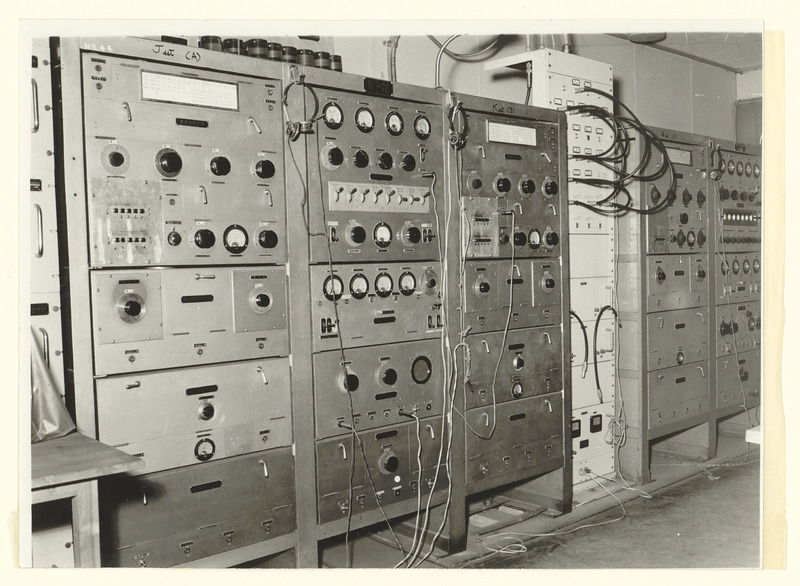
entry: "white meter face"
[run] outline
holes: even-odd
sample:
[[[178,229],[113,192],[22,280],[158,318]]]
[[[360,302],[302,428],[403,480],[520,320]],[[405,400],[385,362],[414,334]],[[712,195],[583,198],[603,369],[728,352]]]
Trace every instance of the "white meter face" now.
[[[391,135],[396,136],[400,135],[402,133],[404,125],[403,120],[399,113],[395,112],[391,112],[387,117],[386,122],[386,126],[387,130]]]
[[[431,133],[431,125],[429,120],[424,116],[419,116],[414,123],[414,131],[417,137],[423,140],[427,139]]]
[[[411,295],[415,291],[416,287],[416,279],[413,274],[409,272],[405,272],[400,276],[399,281],[399,287],[401,292],[405,295]]]
[[[388,225],[384,223],[380,223],[375,227],[373,236],[375,241],[377,245],[381,247],[385,247],[389,245],[392,239],[392,233],[391,229]]]
[[[366,133],[370,132],[374,129],[375,121],[372,112],[367,108],[360,108],[356,113],[355,118],[356,124],[359,130]]]
[[[323,108],[323,118],[326,125],[332,129],[338,129],[343,124],[343,114],[341,109],[337,104],[329,103]]]
[[[325,279],[323,286],[323,290],[325,297],[329,300],[337,300],[341,297],[343,290],[343,284],[340,278],[334,275],[333,277],[329,276]]]
[[[390,295],[392,290],[393,284],[392,278],[389,274],[385,273],[380,273],[376,278],[375,285],[375,289],[377,294],[382,297],[386,297]]]
[[[350,282],[350,291],[352,296],[357,299],[363,299],[367,295],[369,288],[368,281],[364,275],[359,274],[353,277]]]

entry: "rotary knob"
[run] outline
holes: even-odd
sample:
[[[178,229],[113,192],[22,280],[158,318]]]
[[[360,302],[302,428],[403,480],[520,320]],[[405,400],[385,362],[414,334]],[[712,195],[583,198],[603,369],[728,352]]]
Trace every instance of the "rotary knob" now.
[[[739,195],[737,190],[733,190],[730,192],[730,196],[733,201],[735,201],[739,199]]]
[[[680,224],[687,224],[689,220],[689,217],[687,213],[681,213],[679,216],[679,220]]]
[[[699,247],[702,247],[705,243],[707,239],[707,238],[703,229],[698,230],[697,239],[697,243]]]
[[[203,401],[199,406],[197,410],[197,416],[199,420],[203,421],[207,421],[213,418],[215,414],[215,408],[213,404],[207,401]]]
[[[214,246],[215,242],[215,235],[211,230],[207,229],[200,229],[195,233],[194,238],[194,242],[197,247],[203,249],[208,249]]]
[[[404,239],[408,244],[413,245],[419,243],[421,239],[421,233],[420,229],[412,225],[405,229],[404,234]]]
[[[218,156],[213,158],[212,158],[209,164],[209,168],[212,174],[216,176],[224,176],[230,173],[231,169],[231,165],[230,160],[223,156]]]
[[[340,148],[333,146],[326,150],[326,156],[328,164],[332,167],[337,167],[341,165],[344,161],[344,155]]]
[[[275,166],[270,160],[265,159],[263,160],[259,160],[255,165],[255,172],[258,177],[262,179],[268,179],[274,176],[276,171]]]
[[[666,274],[660,266],[657,270],[656,275],[656,279],[659,284],[663,283],[666,280],[667,276]]]
[[[416,167],[416,161],[414,157],[410,154],[406,154],[401,161],[401,168],[405,171],[409,172],[413,171]]]
[[[559,237],[557,233],[553,231],[549,231],[549,232],[545,234],[545,242],[549,247],[553,247],[559,244]]]
[[[353,157],[353,161],[354,165],[358,168],[364,168],[368,166],[369,162],[369,156],[366,152],[362,150],[358,150]]]
[[[274,231],[270,230],[262,230],[258,236],[258,244],[263,248],[269,249],[273,248],[277,246],[279,240],[277,235]]]
[[[392,386],[397,383],[398,377],[397,372],[392,368],[387,368],[380,373],[380,379],[382,383],[388,386]]]
[[[262,309],[267,308],[271,305],[271,299],[269,295],[265,293],[260,293],[255,296],[254,300],[257,307],[262,308]]]
[[[482,181],[478,176],[474,177],[470,180],[470,186],[473,190],[477,191],[481,189],[482,187]]]
[[[379,458],[378,467],[382,474],[387,475],[394,474],[399,468],[400,462],[398,456],[390,449],[387,447]]]
[[[378,158],[378,166],[383,170],[388,170],[392,168],[393,163],[393,159],[391,155],[387,152],[383,152]]]
[[[134,317],[138,317],[142,312],[142,307],[141,303],[135,300],[128,300],[123,307],[123,311],[129,316]]]
[[[544,190],[546,195],[551,196],[558,194],[558,186],[557,182],[553,180],[550,180],[545,182],[544,186]]]
[[[723,320],[722,319],[720,326],[720,335],[725,336],[729,335],[733,333],[733,329],[731,325]]]
[[[177,231],[173,231],[168,234],[167,239],[168,244],[172,246],[177,246],[181,243],[182,239],[181,235]]]
[[[678,247],[683,247],[683,246],[686,242],[686,236],[682,230],[678,230],[680,231],[677,233],[677,237],[676,239]]]
[[[344,392],[348,391],[352,393],[358,389],[359,385],[359,380],[358,376],[352,373],[347,373],[346,377],[342,374],[338,375],[340,391]]]
[[[478,291],[483,294],[488,294],[491,289],[491,287],[489,283],[485,281],[479,283],[478,287]]]
[[[524,195],[529,195],[535,192],[536,187],[535,182],[531,179],[523,179],[520,184],[520,190]]]
[[[511,388],[511,393],[514,398],[520,398],[523,394],[523,387],[520,381],[514,381]]]
[[[724,201],[728,199],[730,196],[729,191],[725,188],[724,188],[720,190],[719,194],[720,200]]]
[[[679,351],[677,354],[676,359],[678,365],[682,365],[684,361],[685,358],[683,352]]]
[[[512,366],[517,370],[519,370],[523,368],[525,363],[524,360],[521,355],[517,354],[512,360]]]
[[[706,271],[701,267],[697,269],[696,275],[698,280],[702,281],[706,276]]]
[[[176,151],[172,149],[163,149],[157,157],[157,168],[161,174],[169,177],[173,177],[180,173],[182,166],[182,159]]]
[[[117,168],[122,166],[125,162],[125,155],[121,152],[115,150],[110,152],[108,156],[108,163],[113,167]]]
[[[685,188],[682,193],[682,201],[684,205],[687,205],[692,201],[693,197],[692,195],[687,188]]]
[[[499,177],[496,181],[496,190],[500,193],[507,193],[511,188],[511,183],[509,179],[505,177]]]
[[[653,204],[657,204],[660,200],[661,198],[661,194],[657,187],[653,186],[650,192],[650,197]]]
[[[527,241],[527,237],[525,233],[523,232],[517,231],[514,235],[514,244],[517,246],[521,246],[525,245]]]
[[[500,244],[503,245],[508,244],[509,240],[509,235],[505,232],[501,232],[498,239]]]
[[[750,317],[748,321],[748,328],[750,331],[754,331],[756,327],[756,320],[754,317]]]
[[[704,204],[706,200],[706,196],[703,191],[704,190],[700,189],[697,194],[696,199],[698,206],[698,207],[702,207]]]
[[[355,225],[350,229],[349,234],[349,238],[354,245],[359,245],[365,242],[367,236],[366,231],[363,227],[359,225]]]

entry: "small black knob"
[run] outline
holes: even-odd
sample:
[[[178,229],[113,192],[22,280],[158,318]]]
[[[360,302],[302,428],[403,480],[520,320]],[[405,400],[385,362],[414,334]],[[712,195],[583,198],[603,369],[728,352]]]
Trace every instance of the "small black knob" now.
[[[113,167],[119,167],[123,165],[125,161],[125,157],[124,154],[118,151],[112,151],[108,156],[108,160],[109,164]]]
[[[416,167],[416,160],[412,155],[408,154],[402,158],[401,165],[402,169],[408,172],[413,171]]]
[[[702,268],[701,268],[697,270],[697,276],[698,280],[703,280],[706,276],[706,271]]]
[[[198,412],[198,418],[203,421],[207,421],[213,418],[215,414],[215,408],[213,404],[207,402],[200,405]]]
[[[161,154],[158,161],[158,167],[162,174],[169,176],[173,176],[178,174],[182,168],[182,160],[180,156],[176,151],[168,150]]]
[[[693,197],[692,195],[686,187],[682,193],[682,200],[684,205],[687,205],[692,201]]]
[[[554,195],[558,193],[558,186],[557,182],[551,180],[546,182],[544,186],[544,190],[547,195]]]
[[[748,321],[748,328],[751,332],[752,331],[754,330],[756,325],[756,321],[754,317],[750,317]]]
[[[660,284],[664,282],[666,280],[667,276],[663,269],[659,267],[657,270],[656,277],[657,282]]]
[[[327,158],[330,165],[337,167],[343,163],[344,159],[344,155],[340,148],[336,147],[331,147],[327,152]]]
[[[398,377],[397,373],[393,368],[388,368],[382,372],[381,377],[381,381],[385,384],[390,386],[396,384]]]
[[[527,241],[527,237],[525,233],[523,232],[517,231],[514,235],[514,244],[517,246],[521,246],[525,245]]]
[[[720,334],[723,336],[729,335],[732,333],[732,329],[730,324],[729,324],[723,320],[720,325]]]
[[[722,188],[724,189],[721,189],[719,194],[720,200],[724,201],[728,199],[730,197],[729,192],[726,188]]]
[[[258,242],[261,247],[269,249],[273,248],[277,246],[279,240],[277,235],[274,231],[270,230],[264,230],[260,232],[258,238]]]
[[[356,244],[361,244],[365,242],[367,235],[365,229],[361,226],[354,226],[350,231],[350,239]]]
[[[388,170],[392,168],[393,163],[393,159],[391,155],[387,152],[382,152],[378,159],[378,166],[383,170]]]
[[[173,231],[168,234],[167,239],[168,243],[172,246],[177,246],[181,243],[182,239],[181,235],[177,232]]]
[[[681,213],[679,217],[679,222],[682,224],[687,224],[689,220],[689,217],[687,213]]]
[[[473,177],[470,182],[470,184],[473,190],[480,190],[482,186],[482,180],[478,177]]]
[[[558,233],[550,231],[545,236],[545,241],[548,246],[552,247],[556,246],[559,242],[559,238]]]
[[[536,189],[535,182],[531,179],[526,179],[521,182],[520,187],[522,193],[528,195],[526,194],[531,194],[535,192],[535,187]]]
[[[132,317],[136,317],[140,315],[142,311],[142,307],[140,303],[131,299],[130,301],[127,301],[124,307],[124,310],[126,314]]]
[[[744,382],[746,382],[749,378],[749,372],[747,371],[744,371],[740,372],[740,379]]]
[[[702,247],[705,243],[707,240],[707,238],[705,234],[703,229],[699,229],[697,236],[697,242],[698,246]]]
[[[213,247],[215,243],[215,237],[214,233],[210,230],[206,229],[201,229],[196,232],[194,236],[194,241],[197,247],[203,249],[207,249]]]
[[[484,281],[479,284],[478,288],[480,292],[484,294],[488,293],[491,289],[491,287],[489,283]]]
[[[405,232],[406,240],[412,244],[416,244],[420,242],[421,238],[421,232],[419,228],[412,226],[407,228]]]
[[[499,243],[504,245],[508,243],[509,241],[509,237],[507,233],[503,232],[499,234]]]
[[[704,190],[700,189],[697,194],[696,198],[698,206],[698,207],[702,207],[704,204],[706,200],[706,196],[703,191]]]
[[[437,282],[435,278],[429,278],[426,282],[426,288],[431,289],[435,288],[437,284]]]
[[[496,188],[498,192],[503,193],[510,191],[511,187],[511,183],[509,179],[505,177],[501,177],[496,180]]]
[[[255,302],[258,307],[263,308],[269,307],[271,303],[271,299],[269,295],[264,293],[261,293],[255,296]]]
[[[651,200],[653,204],[657,204],[660,200],[661,198],[661,194],[657,187],[653,186],[650,193]]]
[[[353,162],[356,167],[360,168],[364,168],[368,166],[369,162],[369,156],[364,150],[359,150],[354,154],[353,158]]]
[[[555,288],[556,284],[554,279],[550,277],[545,279],[544,284],[545,289],[551,289]]]
[[[755,193],[750,193],[748,197],[748,199],[750,202],[754,202],[756,197]]]
[[[255,171],[258,177],[263,179],[267,179],[273,177],[276,171],[275,166],[271,161],[266,159],[264,160],[260,160],[256,163],[255,167]]]
[[[734,201],[738,200],[739,199],[739,195],[737,190],[732,190],[730,194],[731,199]]]

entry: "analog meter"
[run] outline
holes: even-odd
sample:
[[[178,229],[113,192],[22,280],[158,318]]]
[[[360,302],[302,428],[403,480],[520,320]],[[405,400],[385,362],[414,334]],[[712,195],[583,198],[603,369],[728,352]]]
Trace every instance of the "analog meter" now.
[[[421,115],[417,117],[414,123],[414,131],[416,135],[419,139],[424,140],[428,138],[431,134],[431,126],[430,122],[426,117]]]
[[[362,107],[355,113],[355,121],[358,129],[365,133],[371,132],[374,128],[375,123],[374,116],[368,108]]]
[[[410,272],[405,272],[399,276],[399,288],[402,294],[408,296],[413,294],[416,288],[416,279],[414,275]]]
[[[335,275],[331,276],[329,275],[325,280],[323,284],[323,293],[328,300],[337,300],[342,296],[343,290],[343,284],[341,278]]]
[[[328,127],[332,129],[337,129],[341,127],[343,122],[343,113],[340,107],[334,103],[328,103],[323,109],[323,120]]]
[[[375,290],[378,296],[383,297],[387,297],[391,294],[393,285],[393,281],[390,275],[384,272],[378,275],[375,280]]]
[[[363,299],[367,294],[369,290],[369,286],[368,281],[363,274],[356,274],[350,281],[350,292],[353,297],[357,299]]]
[[[404,123],[402,118],[399,113],[395,112],[390,112],[387,117],[385,122],[387,130],[392,136],[399,136],[402,132],[404,127]]]

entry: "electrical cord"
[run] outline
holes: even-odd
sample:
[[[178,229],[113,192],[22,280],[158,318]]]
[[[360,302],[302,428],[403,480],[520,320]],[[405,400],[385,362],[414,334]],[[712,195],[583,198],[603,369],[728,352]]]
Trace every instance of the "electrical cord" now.
[[[603,396],[599,376],[598,362],[597,339],[598,331],[601,318],[605,311],[610,310],[618,321],[618,316],[616,310],[610,305],[605,305],[599,312],[595,322],[593,337],[593,346],[594,370],[596,386],[599,402],[603,405]],[[616,335],[614,337],[616,340]]]
[[[484,57],[485,54],[493,50],[497,45],[504,35],[499,35],[485,47],[477,51],[470,53],[461,53],[455,52],[446,48],[447,42],[442,43],[432,35],[428,35],[428,38],[436,44],[441,50],[443,46],[445,47],[444,52],[449,57],[459,61],[464,61],[469,62],[486,60],[488,56]]]
[[[584,342],[584,359],[582,365],[582,378],[585,378],[586,373],[588,369],[589,348],[588,335],[586,329],[586,327],[584,323],[575,311],[570,310],[570,315],[574,316],[578,322],[581,328],[583,336]]]
[[[446,48],[452,41],[461,36],[457,34],[451,36],[441,45],[438,53],[436,58],[435,67],[435,71],[434,88],[442,88],[440,84],[440,70],[442,57],[444,53],[447,49]]]

